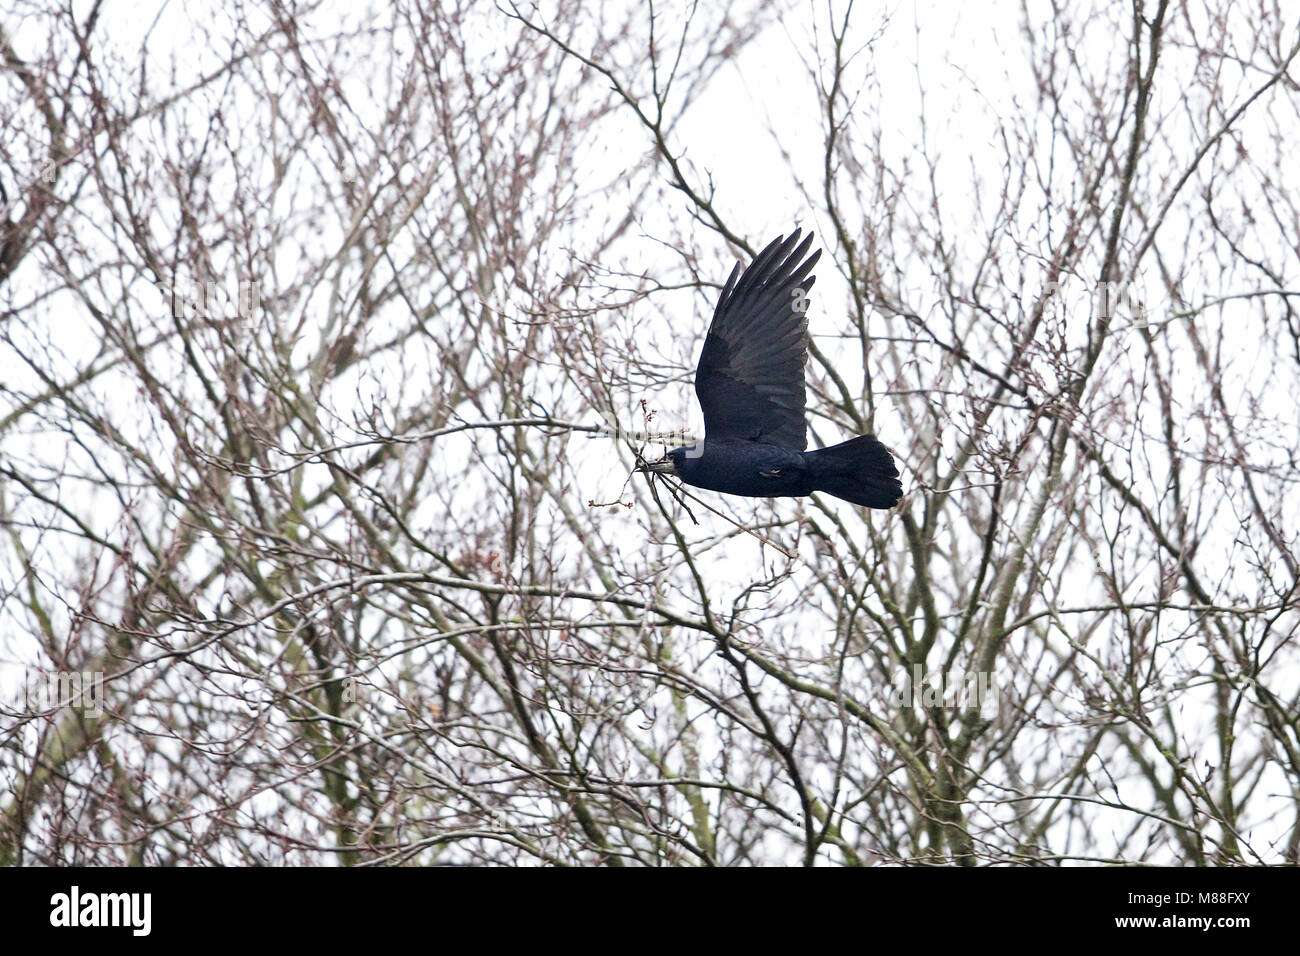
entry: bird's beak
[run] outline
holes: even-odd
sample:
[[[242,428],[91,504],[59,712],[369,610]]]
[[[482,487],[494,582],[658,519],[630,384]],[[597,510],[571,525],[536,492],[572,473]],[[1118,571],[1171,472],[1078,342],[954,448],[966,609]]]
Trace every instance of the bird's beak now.
[[[676,476],[677,472],[674,460],[670,457],[665,457],[658,461],[638,466],[636,470],[642,472]]]

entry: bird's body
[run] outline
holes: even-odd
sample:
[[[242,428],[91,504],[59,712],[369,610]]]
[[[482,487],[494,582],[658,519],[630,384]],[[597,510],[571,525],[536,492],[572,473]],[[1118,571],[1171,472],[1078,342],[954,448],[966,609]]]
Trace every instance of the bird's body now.
[[[810,472],[802,452],[768,443],[730,439],[706,440],[696,446],[674,450],[668,454],[675,464],[675,474],[687,483],[701,488],[745,496],[797,496],[811,494]]]
[[[873,436],[862,436],[836,446],[804,452],[764,442],[728,439],[706,440],[697,445],[671,450],[667,457],[673,469],[660,469],[694,486],[730,494],[755,497],[805,496],[820,490],[865,507],[888,509],[901,498],[901,485],[891,455]]]
[[[821,490],[857,504],[880,509],[893,507],[903,494],[892,456],[872,435],[862,436],[828,448],[806,451],[804,366],[807,354],[807,293],[816,279],[810,273],[821,251],[805,259],[813,237],[800,242],[798,229],[787,239],[780,236],[760,253],[742,275],[737,264],[720,296],[698,365],[695,386],[705,421],[705,440],[695,445],[671,450],[661,461],[645,466],[641,470],[674,475],[689,485],[725,493],[756,497],[803,496]]]

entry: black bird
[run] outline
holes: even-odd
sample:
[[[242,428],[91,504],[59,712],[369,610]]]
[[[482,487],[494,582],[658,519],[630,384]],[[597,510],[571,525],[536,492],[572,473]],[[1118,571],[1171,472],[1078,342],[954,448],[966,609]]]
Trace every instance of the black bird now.
[[[798,228],[789,238],[777,236],[742,273],[737,262],[720,296],[698,365],[694,384],[705,422],[705,440],[693,446],[672,449],[662,460],[641,466],[637,470],[676,476],[687,484],[724,493],[758,497],[803,496],[819,490],[868,508],[889,509],[902,498],[902,486],[891,454],[869,434],[828,448],[807,451],[804,370],[807,354],[807,294],[816,279],[810,274],[822,251],[806,257],[813,240],[811,233],[801,244]]]

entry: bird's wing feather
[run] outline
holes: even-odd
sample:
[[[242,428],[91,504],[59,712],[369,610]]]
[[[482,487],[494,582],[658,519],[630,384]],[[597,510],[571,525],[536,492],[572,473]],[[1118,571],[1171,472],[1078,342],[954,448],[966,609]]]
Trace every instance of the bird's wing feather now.
[[[697,369],[695,388],[704,415],[706,439],[726,438],[764,441],[799,450],[806,449],[804,368],[807,354],[807,293],[816,279],[809,274],[821,255],[820,250],[803,261],[813,240],[811,233],[801,244],[799,229],[788,238],[779,237],[767,246],[741,274],[739,264],[734,268],[719,299]]]

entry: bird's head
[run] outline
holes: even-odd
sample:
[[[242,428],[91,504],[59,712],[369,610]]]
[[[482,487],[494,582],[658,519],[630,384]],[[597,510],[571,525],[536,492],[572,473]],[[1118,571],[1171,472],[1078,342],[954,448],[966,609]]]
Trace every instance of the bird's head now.
[[[638,466],[636,470],[642,472],[681,477],[685,470],[684,465],[687,455],[688,448],[671,449],[662,459]]]

